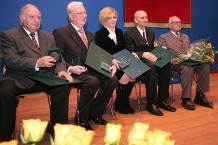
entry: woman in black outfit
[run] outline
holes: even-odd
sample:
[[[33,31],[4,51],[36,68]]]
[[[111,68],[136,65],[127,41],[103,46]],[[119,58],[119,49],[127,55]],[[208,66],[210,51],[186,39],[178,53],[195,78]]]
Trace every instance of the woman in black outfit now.
[[[99,20],[103,28],[99,29],[95,34],[95,36],[96,44],[100,47],[108,52],[113,55],[114,54],[122,50],[124,46],[124,39],[122,30],[118,28],[116,28],[117,18],[118,20],[118,15],[116,10],[110,7],[104,7],[100,12],[99,16]],[[117,61],[119,60],[113,59],[113,63],[118,69],[117,73],[115,75],[118,77],[119,81],[118,85],[116,89],[115,110],[122,114],[126,114],[130,113],[132,114],[136,111],[130,106],[129,99],[135,80],[132,79],[124,73],[120,69],[118,64],[121,62]]]

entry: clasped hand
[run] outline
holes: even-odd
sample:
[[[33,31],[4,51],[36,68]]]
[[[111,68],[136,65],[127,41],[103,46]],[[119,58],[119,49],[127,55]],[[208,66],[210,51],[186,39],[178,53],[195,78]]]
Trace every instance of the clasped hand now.
[[[144,52],[142,57],[146,59],[151,61],[152,62],[156,62],[157,61],[157,57],[151,53],[149,52]]]
[[[50,68],[56,65],[55,64],[56,61],[53,57],[49,56],[45,56],[40,58],[37,60],[37,65],[40,69],[42,67],[46,67]]]
[[[87,70],[87,68],[83,66],[75,65],[77,66],[71,66],[70,68],[70,72],[75,74],[79,75]]]
[[[53,57],[49,56],[45,56],[40,58],[37,60],[37,67],[40,67],[38,68],[42,67],[46,67],[50,68],[56,65],[55,64],[56,61]],[[73,80],[73,78],[65,71],[60,71],[59,73],[58,71],[58,76],[61,77],[63,77],[70,82],[74,81]]]

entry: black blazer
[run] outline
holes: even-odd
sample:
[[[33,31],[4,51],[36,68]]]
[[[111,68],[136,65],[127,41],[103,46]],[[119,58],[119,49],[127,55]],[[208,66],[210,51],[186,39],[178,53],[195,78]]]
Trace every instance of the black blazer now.
[[[82,65],[85,66],[85,62],[88,50],[83,42],[75,28],[70,24],[67,26],[61,27],[54,30],[53,33],[54,36],[56,41],[57,46],[61,49],[61,52],[66,62],[68,67],[72,65],[72,58],[75,58],[80,57]],[[91,41],[95,43],[95,39],[93,34],[90,32],[86,30],[85,29],[85,34],[87,38],[88,42],[89,45]]]
[[[115,32],[117,40],[117,46],[115,43],[108,35],[109,35],[109,31],[104,27],[100,29],[95,33],[95,40],[97,45],[108,52],[113,55],[114,54],[120,51],[124,48],[124,40],[123,33],[121,29],[115,28]]]
[[[131,28],[124,33],[124,40],[125,48],[129,50],[130,52],[134,52],[140,57],[138,58],[142,58],[142,56],[143,52],[149,52],[154,49],[154,40],[155,38],[154,31],[146,27],[146,33],[147,41],[144,41],[140,33],[137,28],[138,27],[134,27],[132,28]]]

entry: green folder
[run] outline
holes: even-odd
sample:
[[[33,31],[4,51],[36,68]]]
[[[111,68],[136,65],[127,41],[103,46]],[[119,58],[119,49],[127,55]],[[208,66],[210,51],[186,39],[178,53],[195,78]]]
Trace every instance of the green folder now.
[[[73,82],[69,82],[64,78],[59,77],[55,75],[52,73],[32,73],[28,74],[25,74],[25,76],[33,80],[44,84],[50,86],[65,85],[70,84],[74,84],[81,83],[84,82],[78,79],[74,78],[73,77]]]
[[[134,57],[128,50],[125,49],[113,55],[113,59],[114,58],[121,62],[121,65],[124,66],[122,70],[124,72],[130,77],[134,79],[135,78],[139,76],[144,73],[150,69],[150,67],[148,66],[140,60]]]
[[[61,53],[59,48],[53,48],[51,49],[45,51],[45,52],[47,56],[51,56],[52,57],[56,60],[55,64],[61,63],[62,62],[62,58]]]
[[[89,46],[88,52],[87,55],[85,64],[97,71],[111,78],[112,77],[111,75],[111,71],[108,69],[111,65],[112,67],[112,55],[98,46],[92,42],[91,42]]]
[[[174,51],[163,49],[162,47],[158,47],[151,51],[152,55],[153,53],[156,57],[157,56],[158,59],[157,62],[152,62],[146,59],[142,59],[142,61],[147,61],[152,63],[157,66],[161,68],[167,64],[169,62],[175,57],[177,56],[177,53],[173,52]]]

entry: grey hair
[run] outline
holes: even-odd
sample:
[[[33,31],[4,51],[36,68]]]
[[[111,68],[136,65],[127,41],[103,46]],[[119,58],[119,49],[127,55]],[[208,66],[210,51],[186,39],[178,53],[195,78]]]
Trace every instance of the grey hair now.
[[[82,5],[83,7],[83,3],[81,2],[75,1],[70,2],[67,6],[67,12],[68,14],[73,12],[76,6],[77,7],[78,5]]]
[[[24,20],[25,18],[24,12],[27,8],[31,7],[34,7],[38,9],[38,7],[34,5],[30,4],[27,4],[21,8],[20,13],[20,17],[21,15]]]

